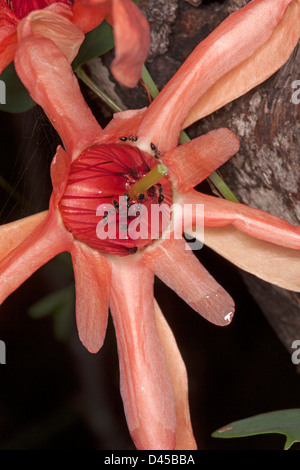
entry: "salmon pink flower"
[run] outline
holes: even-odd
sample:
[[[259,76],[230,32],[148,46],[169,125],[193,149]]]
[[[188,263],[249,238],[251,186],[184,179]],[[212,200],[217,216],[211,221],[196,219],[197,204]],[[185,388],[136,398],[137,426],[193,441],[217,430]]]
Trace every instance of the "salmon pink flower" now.
[[[115,58],[112,63],[111,68],[114,77],[125,86],[134,87],[140,78],[141,68],[148,54],[150,41],[149,25],[141,11],[132,0],[99,0],[95,1],[81,0],[0,0],[0,73],[13,60],[19,39],[18,26],[24,18],[29,19],[33,34],[40,35],[52,40],[66,56],[71,63],[75,57],[84,39],[84,34],[93,29],[107,19],[113,26],[115,42]]]
[[[121,390],[129,430],[137,449],[196,449],[189,414],[186,371],[173,336],[153,296],[154,275],[156,275],[205,318],[217,325],[228,325],[233,318],[234,301],[204,268],[182,238],[174,237],[179,220],[171,219],[170,238],[166,238],[158,226],[159,238],[149,236],[146,241],[124,236],[121,229],[118,237],[105,240],[98,238],[97,227],[106,218],[113,216],[119,229],[123,224],[119,196],[124,197],[128,212],[135,205],[151,208],[166,198],[165,208],[176,205],[190,208],[190,228],[204,221],[191,211],[196,204],[204,205],[205,241],[244,269],[285,288],[300,291],[300,229],[279,218],[260,210],[199,193],[193,188],[239,150],[239,141],[229,129],[217,129],[177,147],[180,131],[186,124],[224,104],[225,100],[234,99],[275,72],[290,55],[298,39],[296,31],[299,17],[299,2],[290,0],[256,0],[230,16],[197,47],[149,108],[117,113],[105,129],[101,129],[84,101],[69,62],[51,40],[28,33],[25,20],[15,60],[17,72],[34,99],[44,110],[61,137],[64,146],[59,146],[51,166],[53,188],[49,210],[1,227],[0,262],[1,302],[42,265],[62,251],[70,251],[73,263],[76,291],[76,318],[80,339],[90,352],[97,352],[104,341],[109,308],[113,318],[118,344]],[[154,181],[158,163],[169,170],[158,183]],[[97,212],[100,205],[106,209],[106,214]],[[218,84],[226,91],[224,99]]]

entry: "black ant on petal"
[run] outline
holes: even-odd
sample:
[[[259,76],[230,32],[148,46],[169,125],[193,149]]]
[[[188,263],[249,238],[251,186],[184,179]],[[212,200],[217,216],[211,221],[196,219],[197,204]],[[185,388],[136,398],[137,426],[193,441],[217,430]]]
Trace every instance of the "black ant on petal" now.
[[[154,153],[154,157],[155,159],[159,159],[160,155],[161,157],[161,151],[160,153],[156,146],[152,143],[150,145],[151,149]]]
[[[120,137],[119,140],[123,141],[121,142],[126,142],[127,140],[131,142],[135,142],[139,139],[138,138],[137,136],[129,135],[128,137],[124,136]]]

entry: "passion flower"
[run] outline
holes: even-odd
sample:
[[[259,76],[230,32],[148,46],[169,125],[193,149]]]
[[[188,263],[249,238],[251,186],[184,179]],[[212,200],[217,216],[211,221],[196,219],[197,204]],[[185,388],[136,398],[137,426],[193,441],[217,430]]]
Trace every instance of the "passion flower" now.
[[[153,296],[155,274],[187,302],[196,311],[216,325],[228,325],[233,319],[234,303],[229,294],[213,279],[187,245],[183,238],[160,239],[128,256],[111,255],[112,245],[108,243],[109,254],[91,246],[91,238],[97,243],[95,235],[84,242],[78,238],[83,235],[79,221],[84,227],[89,216],[92,220],[92,231],[96,230],[95,207],[91,208],[84,198],[99,177],[99,183],[92,188],[92,198],[99,190],[111,204],[124,190],[139,203],[138,196],[148,190],[144,183],[157,164],[166,165],[173,194],[169,193],[169,183],[162,183],[163,194],[170,203],[185,204],[204,204],[204,234],[217,250],[247,271],[285,288],[300,292],[300,229],[277,217],[256,209],[196,192],[194,187],[239,150],[238,138],[229,129],[216,129],[181,146],[177,146],[180,132],[186,122],[192,123],[203,115],[203,109],[208,113],[255,86],[277,70],[291,54],[299,36],[299,22],[300,8],[298,0],[253,0],[247,6],[231,15],[199,45],[147,110],[135,110],[116,114],[110,124],[102,130],[84,101],[77,81],[68,62],[51,40],[28,35],[19,44],[15,61],[18,74],[36,102],[42,107],[60,135],[65,149],[59,147],[51,165],[53,190],[48,211],[1,227],[0,260],[0,296],[1,302],[43,264],[64,250],[71,253],[74,271],[76,292],[76,318],[80,339],[90,352],[97,352],[104,342],[109,308],[112,315],[117,337],[120,368],[120,386],[129,430],[137,448],[151,450],[196,449],[189,413],[186,372],[174,338]],[[151,194],[146,194],[144,203],[153,206]],[[70,212],[83,211],[72,220]],[[124,152],[123,142],[131,146]],[[111,150],[103,157],[104,148]],[[154,201],[160,193],[155,189]],[[198,221],[191,217],[191,226]],[[126,245],[117,240],[118,247]],[[103,179],[100,185],[99,168]]]

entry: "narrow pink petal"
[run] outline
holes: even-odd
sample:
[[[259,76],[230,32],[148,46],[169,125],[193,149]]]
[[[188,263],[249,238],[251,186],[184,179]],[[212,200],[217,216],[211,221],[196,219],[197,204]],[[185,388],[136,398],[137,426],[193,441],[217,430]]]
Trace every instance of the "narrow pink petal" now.
[[[162,159],[163,163],[169,168],[169,175],[177,191],[183,193],[188,191],[206,178],[215,170],[223,164],[239,150],[239,140],[231,131],[225,128],[221,128],[209,132],[185,144],[179,146],[164,155]]]
[[[204,220],[198,221],[198,226],[203,225],[209,227],[222,227],[232,225],[241,231],[253,237],[293,249],[300,250],[300,226],[294,226],[281,218],[258,209],[238,203],[207,195],[192,190],[181,198],[180,204],[200,204],[204,205]],[[191,219],[194,226],[197,222],[193,214]]]
[[[4,258],[0,261],[0,302],[2,302],[38,269],[59,253],[68,250],[72,241],[72,236],[66,230],[62,224],[60,217],[56,211],[50,211],[48,215],[19,245]]]
[[[0,5],[0,74],[13,59],[15,53],[17,42],[17,36],[16,32],[19,19],[4,0],[1,0]]]
[[[47,216],[48,211],[44,211],[24,218],[4,225],[0,226],[0,261],[20,244],[34,231],[36,227],[42,223]]]
[[[188,381],[186,369],[175,339],[173,334],[156,301],[154,304],[156,327],[157,326],[159,337],[163,347],[167,362],[168,369],[172,384],[175,398],[177,427],[176,434],[176,443],[175,450],[196,450],[197,446],[194,437],[190,417],[188,397]]]
[[[187,303],[196,311],[209,321],[217,325],[222,326],[228,325],[232,319],[234,311],[234,303],[232,299],[229,295],[206,270],[199,261],[183,239],[172,239],[161,242],[156,248],[144,251],[144,260],[148,267],[167,285],[173,290]]]
[[[68,2],[68,0],[65,1],[68,3],[63,3],[55,1],[53,2],[50,0],[49,4],[46,8],[46,9],[59,14],[64,17],[71,20],[73,19],[73,7]]]
[[[115,78],[122,84],[128,87],[134,87],[138,82],[141,76],[141,69],[148,55],[150,44],[150,33],[149,24],[139,8],[136,6],[132,0],[113,0],[112,5],[113,28],[115,43],[115,58],[111,66],[111,70]]]
[[[71,160],[70,156],[67,154],[61,146],[59,146],[55,155],[51,163],[51,177],[53,188],[51,199],[51,204],[56,207],[65,190],[67,184],[69,171],[70,170]]]
[[[35,102],[42,106],[48,117],[60,135],[66,149],[75,158],[81,151],[92,143],[100,133],[101,129],[82,96],[78,82],[69,63],[53,42],[47,39],[28,36],[20,41],[15,58],[15,65],[18,74],[30,93]]]
[[[18,39],[17,38],[17,33],[16,31],[13,33],[2,42],[0,46],[0,73],[13,61],[17,46]]]
[[[89,2],[85,2],[81,0],[75,0],[73,7],[73,22],[85,33],[92,30],[100,24],[104,21],[110,13],[111,9],[111,2],[106,0],[92,4]]]
[[[187,127],[196,121],[220,108],[241,96],[268,78],[281,67],[282,67],[289,58],[299,39],[300,35],[300,5],[298,1],[295,1],[290,4],[282,21],[281,21],[268,41],[264,44],[249,58],[220,78],[200,99],[194,106],[184,123],[183,128]]]
[[[112,120],[109,123],[103,130],[97,141],[99,143],[103,142],[107,143],[116,142],[120,142],[120,138],[125,137],[134,136],[142,119],[145,112],[146,108],[136,110],[131,110],[115,113]]]
[[[108,316],[108,307],[110,288],[110,262],[103,255],[83,244],[74,241],[71,252],[72,259],[75,278],[76,298],[76,318],[79,337],[83,344],[91,353],[97,353],[103,344],[106,332]]]
[[[0,48],[0,73],[13,61],[17,46],[17,34],[18,33],[14,32],[1,43]]]
[[[241,9],[235,12],[226,19],[203,41],[198,45],[185,62],[150,106],[147,112],[138,132],[139,138],[149,146],[152,141],[161,152],[165,152],[175,147],[187,116],[197,101],[221,78],[227,73],[252,56],[264,44],[268,41],[283,18],[287,7],[294,0],[254,0]],[[253,70],[259,84],[260,71]],[[263,72],[261,80],[265,79]],[[277,61],[281,64],[281,60]]]
[[[173,391],[169,376],[164,353],[157,331],[154,315],[154,305],[153,288],[154,276],[152,272],[145,267],[140,259],[129,257],[125,259],[114,259],[112,263],[112,285],[110,306],[116,331],[120,366],[121,392],[128,426],[137,450],[175,450],[176,416]]]
[[[62,7],[64,13],[65,7],[69,10],[67,6],[61,4],[59,9],[55,9],[59,11],[53,11],[53,9],[34,10],[21,21],[18,26],[18,34],[19,38],[24,37],[24,30],[28,30],[30,26],[33,35],[44,37],[53,41],[56,45],[66,57],[70,63],[74,60],[84,39],[84,34],[78,27],[73,24],[71,20],[64,15],[59,13]]]
[[[243,270],[248,272],[266,281],[288,290],[300,292],[300,252],[292,249],[283,247],[264,241],[253,238],[246,234],[239,231],[232,226],[211,228],[205,226],[204,233],[204,243],[216,252]],[[201,234],[198,234],[193,231],[193,235],[201,239]]]

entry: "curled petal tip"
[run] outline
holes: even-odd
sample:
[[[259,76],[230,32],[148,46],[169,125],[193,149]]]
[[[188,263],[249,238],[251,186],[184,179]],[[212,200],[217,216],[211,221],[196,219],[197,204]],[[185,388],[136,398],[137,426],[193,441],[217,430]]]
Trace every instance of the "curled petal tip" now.
[[[78,27],[73,24],[69,17],[62,13],[60,9],[57,11],[49,9],[45,9],[43,10],[37,10],[33,11],[22,20],[20,22],[18,26],[18,36],[19,40],[31,35],[36,36],[41,36],[54,42],[68,60],[71,63],[76,56],[81,45],[84,39],[84,34]]]
[[[113,4],[113,26],[115,42],[115,58],[111,66],[112,73],[117,80],[125,86],[133,88],[139,82],[142,67],[148,55],[150,44],[150,30],[148,22],[138,7],[131,0],[116,0]]]

